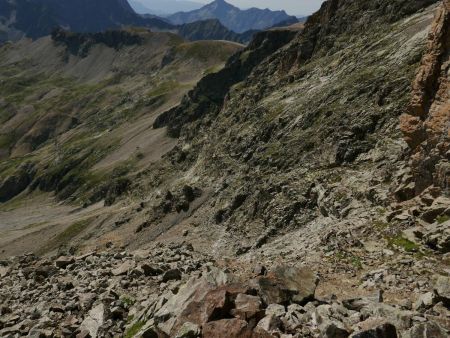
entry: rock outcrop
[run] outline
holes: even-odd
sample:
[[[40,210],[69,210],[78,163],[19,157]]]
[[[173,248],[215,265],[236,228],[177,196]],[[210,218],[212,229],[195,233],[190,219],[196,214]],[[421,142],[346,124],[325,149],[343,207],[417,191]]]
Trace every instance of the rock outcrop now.
[[[418,195],[431,186],[438,188],[446,195],[450,195],[450,100],[450,81],[449,77],[450,61],[450,1],[444,0],[437,11],[434,23],[431,29],[426,54],[424,55],[413,86],[412,98],[408,108],[408,112],[401,117],[401,127],[411,151],[411,180],[405,179],[404,188],[409,189],[411,192],[399,198],[411,198]],[[406,188],[409,184],[410,188]]]
[[[296,31],[282,30],[276,30],[263,32],[256,34],[247,48],[243,51],[237,53],[230,58],[224,68],[216,73],[210,74],[204,77],[183,99],[181,105],[173,108],[160,115],[153,124],[154,128],[168,127],[168,134],[173,137],[178,137],[181,135],[183,126],[190,123],[195,123],[199,120],[204,120],[213,119],[222,107],[226,96],[232,86],[244,80],[259,63],[292,40],[296,34]],[[189,138],[193,138],[196,135],[185,135]]]

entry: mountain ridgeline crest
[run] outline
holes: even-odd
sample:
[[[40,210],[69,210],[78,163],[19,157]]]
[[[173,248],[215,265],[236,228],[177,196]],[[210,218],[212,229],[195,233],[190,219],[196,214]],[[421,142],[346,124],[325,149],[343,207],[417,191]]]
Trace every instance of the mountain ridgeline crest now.
[[[217,19],[225,26],[229,29],[238,33],[241,33],[252,30],[261,30],[273,27],[280,23],[287,25],[297,23],[298,19],[294,16],[290,16],[284,11],[273,11],[266,9],[253,8],[242,10],[230,4],[223,0],[216,0],[199,9],[188,12],[181,12],[170,15],[168,18],[173,24],[183,24],[208,19]]]
[[[99,33],[108,30],[120,29],[128,27],[138,27],[156,31],[165,31],[177,33],[186,38],[198,40],[216,39],[247,43],[251,38],[253,32],[248,32],[244,34],[240,34],[233,32],[220,23],[217,19],[190,23],[186,25],[175,25],[170,23],[165,19],[151,15],[137,15],[126,0],[0,0],[0,42],[16,41],[23,37],[35,39],[51,34],[51,32],[59,27],[78,33]]]

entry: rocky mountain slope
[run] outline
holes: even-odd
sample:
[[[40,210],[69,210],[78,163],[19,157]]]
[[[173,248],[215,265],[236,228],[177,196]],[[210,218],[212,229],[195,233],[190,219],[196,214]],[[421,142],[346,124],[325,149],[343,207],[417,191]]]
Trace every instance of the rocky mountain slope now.
[[[62,199],[79,199],[79,203],[94,203],[113,191],[119,193],[126,189],[130,181],[123,176],[157,159],[172,147],[173,141],[165,137],[163,132],[149,130],[156,115],[177,103],[185,92],[195,84],[202,75],[220,68],[228,57],[242,47],[234,43],[209,41],[205,42],[186,42],[176,35],[169,33],[152,33],[133,30],[91,34],[70,33],[56,30],[51,37],[4,46],[1,50],[0,76],[1,82],[0,170],[1,174],[0,201],[7,201],[27,188],[31,190],[53,191]],[[9,224],[2,218],[2,227]]]
[[[246,44],[252,40],[253,36],[258,31],[251,30],[240,34],[232,31],[225,27],[219,20],[215,19],[209,19],[207,20],[195,21],[195,22],[183,24],[178,26],[176,32],[183,37],[191,41],[204,40],[223,40],[236,42]]]
[[[103,196],[55,189],[57,196],[67,204],[57,204],[39,183],[53,181],[40,175],[24,181],[25,190],[1,206],[3,229],[2,256],[20,255],[2,261],[2,273],[3,333],[11,335],[33,331],[43,335],[107,336],[111,333],[133,337],[432,337],[447,337],[450,331],[449,290],[450,197],[448,190],[449,132],[448,86],[450,1],[328,0],[305,24],[303,30],[277,29],[259,33],[249,45],[229,58],[224,67],[203,77],[177,104],[164,105],[149,117],[146,131],[166,136],[167,150],[158,159],[148,154],[129,172],[116,169]],[[22,178],[21,172],[33,172],[34,161],[18,153],[4,174],[3,184]],[[111,161],[131,152],[124,144],[100,159],[94,158],[90,172],[107,167]],[[132,144],[150,152],[160,144],[150,135]],[[67,165],[60,166],[55,181],[78,183],[66,170]],[[67,153],[67,159],[83,155],[82,149],[96,140],[92,139]],[[44,145],[43,159],[57,152],[58,143]],[[123,124],[123,133],[144,124],[138,119],[136,125]],[[108,121],[109,113],[99,112],[99,121]],[[108,146],[112,139],[106,132],[101,140]],[[86,182],[85,187],[101,186],[95,180]],[[23,254],[25,248],[45,257]],[[76,275],[82,282],[66,283]],[[71,47],[70,37],[61,41]],[[173,59],[169,52],[162,62]],[[23,91],[16,85],[14,93]]]
[[[298,20],[293,16],[289,16],[285,11],[272,11],[268,9],[263,10],[256,8],[242,10],[230,4],[223,0],[217,0],[199,9],[188,12],[180,12],[169,16],[168,19],[174,24],[182,24],[209,19],[217,19],[225,26],[234,32],[241,33],[251,30],[260,30],[269,28],[281,23],[285,25],[296,23]]]

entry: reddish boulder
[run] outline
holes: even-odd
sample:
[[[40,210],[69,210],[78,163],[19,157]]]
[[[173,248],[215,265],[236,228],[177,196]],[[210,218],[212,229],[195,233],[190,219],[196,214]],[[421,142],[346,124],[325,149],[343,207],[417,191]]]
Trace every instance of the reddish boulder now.
[[[252,338],[253,333],[247,322],[239,319],[233,318],[235,319],[224,319],[207,323],[203,327],[203,332],[202,337],[207,338]]]
[[[247,288],[238,284],[229,284],[217,288],[208,292],[203,298],[195,300],[189,303],[178,319],[174,329],[176,330],[186,322],[190,322],[202,326],[208,322],[231,317],[231,311],[234,305],[235,300],[238,295],[247,292]]]
[[[240,319],[250,321],[248,320],[254,319],[258,321],[263,317],[264,313],[262,309],[262,303],[260,297],[243,294],[238,294],[235,301],[235,309],[232,310],[232,314],[236,317]]]

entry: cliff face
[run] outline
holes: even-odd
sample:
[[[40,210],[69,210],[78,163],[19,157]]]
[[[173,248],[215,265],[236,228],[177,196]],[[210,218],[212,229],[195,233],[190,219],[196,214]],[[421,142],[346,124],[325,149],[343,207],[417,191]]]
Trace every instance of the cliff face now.
[[[184,99],[181,105],[173,108],[158,117],[154,124],[155,129],[167,126],[169,135],[176,137],[180,136],[184,126],[198,120],[214,118],[220,110],[223,104],[225,97],[230,90],[232,86],[244,80],[251,72],[256,67],[266,58],[293,39],[296,33],[295,31],[283,30],[276,30],[263,32],[256,34],[249,46],[242,52],[237,53],[230,58],[224,68],[218,72],[208,75],[201,80],[195,87]],[[195,137],[195,131],[187,137],[191,138]]]
[[[212,241],[218,240],[213,233],[220,233],[227,238],[220,249],[242,253],[257,248],[279,236],[331,220],[353,224],[364,218],[368,222],[387,222],[374,211],[379,207],[385,214],[393,201],[392,192],[396,185],[398,168],[404,164],[405,145],[398,128],[400,116],[410,100],[410,88],[424,50],[429,27],[434,15],[436,1],[326,1],[319,12],[308,20],[303,31],[279,45],[273,44],[287,33],[259,34],[248,48],[232,58],[224,70],[203,79],[183,100],[182,104],[161,115],[155,122],[154,127],[168,126],[169,135],[179,137],[178,146],[167,156],[175,169],[183,173],[176,183],[195,177],[197,186],[214,187],[213,203],[201,206],[196,213],[203,223],[218,231],[209,232]],[[227,243],[234,243],[233,250]]]
[[[407,191],[406,198],[411,198],[421,193],[432,185],[446,195],[450,195],[450,166],[449,162],[450,150],[450,86],[449,82],[450,56],[450,1],[446,0],[441,4],[430,32],[426,53],[423,57],[416,77],[413,83],[412,99],[408,107],[408,112],[401,117],[401,128],[411,151],[411,176],[405,178],[404,186],[398,191],[403,192]]]

